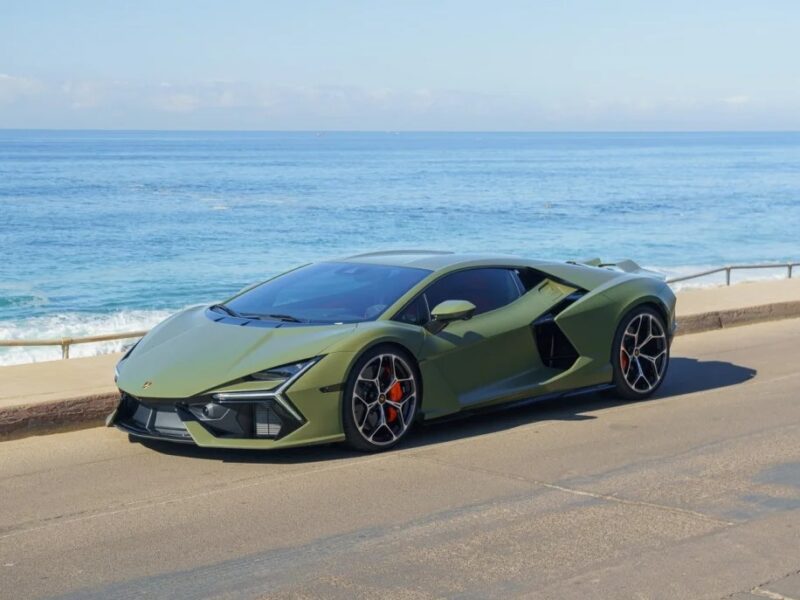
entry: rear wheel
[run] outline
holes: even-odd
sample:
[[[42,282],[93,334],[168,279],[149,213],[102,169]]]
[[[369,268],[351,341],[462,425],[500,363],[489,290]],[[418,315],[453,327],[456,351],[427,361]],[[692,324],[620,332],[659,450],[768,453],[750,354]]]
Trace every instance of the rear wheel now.
[[[629,400],[640,400],[650,396],[662,385],[669,363],[669,343],[666,333],[666,326],[660,314],[651,308],[644,306],[633,309],[621,321],[614,340],[612,351],[613,381],[617,395]]]
[[[407,353],[393,346],[379,346],[369,351],[357,361],[348,378],[343,401],[343,422],[346,439],[350,446],[361,451],[379,451],[393,447],[404,437],[414,421],[420,400],[419,395],[419,381],[414,361]]]

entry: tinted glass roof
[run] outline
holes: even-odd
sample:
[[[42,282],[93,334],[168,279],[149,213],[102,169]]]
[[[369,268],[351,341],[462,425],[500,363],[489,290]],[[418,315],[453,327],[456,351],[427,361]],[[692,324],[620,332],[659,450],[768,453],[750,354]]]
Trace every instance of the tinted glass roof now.
[[[502,255],[478,254],[459,254],[450,252],[418,250],[398,250],[394,251],[376,252],[347,257],[339,260],[353,262],[412,267],[433,270],[437,270],[456,265],[484,261],[490,261],[494,260],[500,263],[515,264],[521,262],[519,258]]]

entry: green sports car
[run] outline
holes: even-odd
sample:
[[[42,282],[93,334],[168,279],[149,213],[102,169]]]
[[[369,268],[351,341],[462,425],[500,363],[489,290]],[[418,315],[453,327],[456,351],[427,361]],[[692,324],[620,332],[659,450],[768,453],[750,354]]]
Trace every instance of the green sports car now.
[[[108,422],[134,436],[197,444],[205,447],[266,449],[345,441],[358,450],[373,451],[391,448],[404,437],[415,422],[504,403],[563,396],[609,388],[624,399],[637,400],[651,395],[664,381],[675,324],[675,296],[661,277],[628,261],[606,265],[599,260],[563,263],[427,251],[394,251],[365,254],[302,266],[242,291],[223,303],[189,308],[160,323],[125,354],[116,368],[121,400]]]

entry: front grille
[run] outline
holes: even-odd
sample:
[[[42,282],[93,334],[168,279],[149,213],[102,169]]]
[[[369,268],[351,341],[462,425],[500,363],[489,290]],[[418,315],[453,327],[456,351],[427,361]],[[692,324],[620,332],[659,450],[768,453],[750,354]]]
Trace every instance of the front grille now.
[[[130,433],[145,437],[152,437],[191,442],[191,437],[177,413],[174,404],[163,404],[147,403],[127,394],[123,394],[118,410],[116,423]]]
[[[299,421],[277,402],[272,399],[248,401],[233,401],[217,402],[211,397],[197,397],[183,401],[175,399],[141,399],[123,392],[115,421],[118,427],[136,436],[187,442],[194,441],[184,425],[184,420],[194,421],[200,424],[215,437],[243,439],[251,438],[280,439],[300,427],[306,421]]]
[[[182,435],[186,432],[186,428],[175,411],[176,410],[162,410],[154,410],[155,416],[153,426],[156,431],[172,433],[178,435]]]

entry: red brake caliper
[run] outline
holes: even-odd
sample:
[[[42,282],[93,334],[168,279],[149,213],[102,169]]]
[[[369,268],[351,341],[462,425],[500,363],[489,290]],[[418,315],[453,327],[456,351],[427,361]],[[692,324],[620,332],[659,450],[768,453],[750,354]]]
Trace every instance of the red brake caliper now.
[[[623,371],[627,371],[629,359],[624,349],[621,349],[620,354],[620,360],[621,366]]]
[[[402,398],[403,394],[401,386],[399,382],[396,382],[389,390],[387,396],[390,401],[395,402],[399,402]],[[398,413],[397,409],[390,405],[387,409],[387,419],[389,422],[393,422],[397,419]]]

